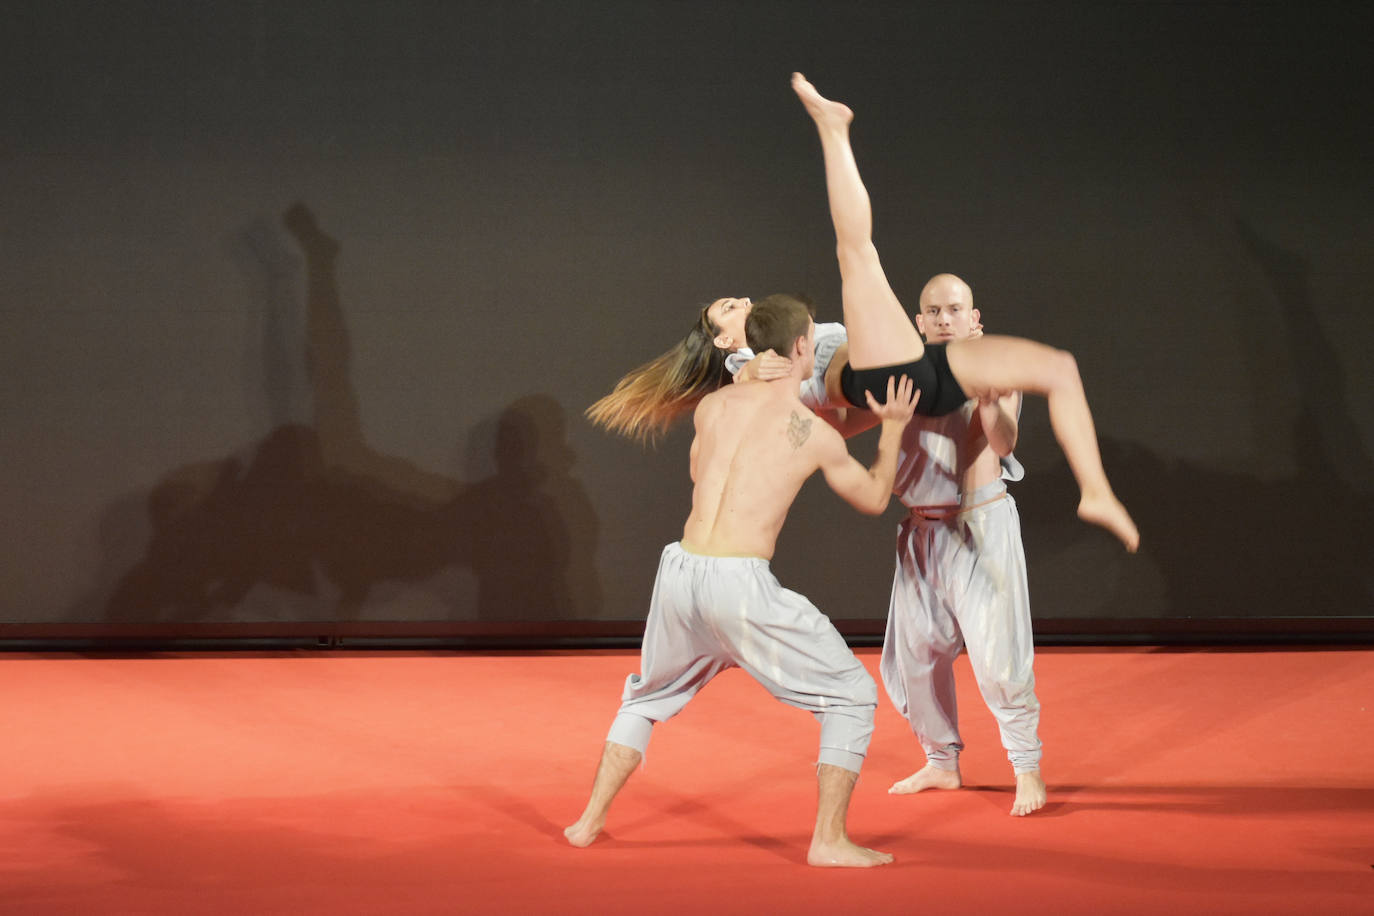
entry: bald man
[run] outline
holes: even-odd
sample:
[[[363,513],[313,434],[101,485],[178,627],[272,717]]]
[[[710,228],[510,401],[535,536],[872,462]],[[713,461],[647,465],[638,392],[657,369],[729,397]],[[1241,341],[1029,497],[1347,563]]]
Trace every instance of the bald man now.
[[[958,789],[962,784],[958,758],[963,746],[958,727],[953,661],[966,648],[982,696],[995,717],[1015,775],[1016,793],[1010,814],[1023,817],[1045,806],[1046,788],[1040,773],[1039,704],[1034,692],[1033,645],[1025,562],[1017,510],[1003,479],[1019,480],[1023,473],[1011,454],[1018,438],[1019,392],[972,391],[973,398],[957,411],[942,417],[914,417],[904,432],[894,491],[910,511],[898,530],[895,573],[881,664],[883,685],[899,711],[907,718],[927,757],[926,766],[889,788],[891,794],[914,794],[929,789]],[[922,290],[916,326],[928,342],[943,343],[981,335],[980,317],[969,286],[951,273],[933,277]]]

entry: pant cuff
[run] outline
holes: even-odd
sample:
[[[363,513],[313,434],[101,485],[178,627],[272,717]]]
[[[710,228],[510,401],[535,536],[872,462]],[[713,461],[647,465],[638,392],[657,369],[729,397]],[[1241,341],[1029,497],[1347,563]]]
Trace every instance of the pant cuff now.
[[[631,713],[620,712],[616,717],[605,740],[638,750],[641,754],[646,751],[654,724],[653,720]]]
[[[865,759],[864,755],[836,748],[823,748],[819,751],[818,764],[826,764],[842,768],[856,773],[860,772]]]
[[[959,771],[960,748],[942,748],[938,750],[934,750],[923,748],[927,759],[927,764],[936,769],[951,771]]]

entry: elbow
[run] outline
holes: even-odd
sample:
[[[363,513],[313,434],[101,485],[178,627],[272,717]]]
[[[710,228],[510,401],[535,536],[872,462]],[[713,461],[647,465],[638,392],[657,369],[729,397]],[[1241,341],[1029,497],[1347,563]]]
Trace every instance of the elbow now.
[[[864,514],[872,516],[877,516],[882,514],[888,506],[890,495],[888,492],[883,492],[880,497],[867,501],[859,506],[859,510]]]

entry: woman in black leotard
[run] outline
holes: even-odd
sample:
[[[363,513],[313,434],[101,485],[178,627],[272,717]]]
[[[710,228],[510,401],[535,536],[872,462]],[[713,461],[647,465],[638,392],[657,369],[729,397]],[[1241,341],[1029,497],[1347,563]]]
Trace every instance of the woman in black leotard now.
[[[888,375],[908,373],[923,390],[919,413],[928,401],[922,381],[950,379],[966,395],[986,399],[1004,391],[1018,390],[1047,397],[1052,427],[1080,487],[1079,517],[1110,530],[1133,552],[1139,544],[1139,532],[1124,507],[1113,493],[1102,465],[1095,429],[1073,355],[1024,338],[990,335],[946,346],[947,372],[929,358],[926,345],[888,284],[873,242],[871,204],[859,174],[848,138],[853,113],[846,105],[823,98],[801,74],[793,74],[792,86],[816,124],[822,146],[830,208],[836,234],[845,322],[849,335],[847,390],[851,399],[882,380],[884,391]]]
[[[801,74],[793,74],[793,88],[816,123],[823,150],[830,208],[836,234],[848,344],[835,352],[824,375],[831,408],[862,406],[866,389],[883,398],[889,376],[911,376],[921,393],[917,413],[936,416],[953,411],[969,397],[994,401],[1002,392],[1019,391],[1047,397],[1051,424],[1080,488],[1079,516],[1112,532],[1134,553],[1140,536],[1131,518],[1113,492],[1102,465],[1092,418],[1073,355],[1034,341],[995,334],[949,344],[942,352],[925,344],[887,282],[872,237],[871,203],[858,173],[848,135],[853,114],[846,105],[824,99]],[[722,298],[703,308],[688,335],[667,353],[625,375],[611,393],[587,409],[588,416],[600,426],[642,440],[653,440],[700,399],[730,379],[724,357],[745,344],[743,325],[750,305],[747,299]],[[764,356],[760,378],[771,372]]]

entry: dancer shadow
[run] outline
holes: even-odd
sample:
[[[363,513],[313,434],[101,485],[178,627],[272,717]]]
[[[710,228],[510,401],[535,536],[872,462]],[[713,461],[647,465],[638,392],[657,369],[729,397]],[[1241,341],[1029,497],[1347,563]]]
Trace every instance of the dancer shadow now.
[[[1249,372],[1250,411],[1261,449],[1285,448],[1297,460],[1294,474],[1277,480],[1221,471],[1192,462],[1167,460],[1137,444],[1103,438],[1101,450],[1119,496],[1131,509],[1144,535],[1142,552],[1156,561],[1165,589],[1164,608],[1146,607],[1124,570],[1130,561],[1103,557],[1118,586],[1104,603],[1107,617],[1245,618],[1361,615],[1374,605],[1374,574],[1366,563],[1351,560],[1374,553],[1374,498],[1356,489],[1374,478],[1374,460],[1361,446],[1360,432],[1346,395],[1347,380],[1319,317],[1305,261],[1268,240],[1242,219],[1234,218],[1207,227],[1236,277],[1238,327]],[[1069,551],[1071,533],[1046,523],[1076,498],[1072,476],[1062,464],[1015,492],[1028,530],[1027,555],[1033,566]],[[1295,396],[1297,413],[1285,433],[1275,406]],[[1036,603],[1039,613],[1054,616],[1053,584]]]
[[[583,485],[570,473],[576,457],[568,444],[564,409],[549,395],[534,395],[516,400],[495,418],[480,422],[470,438],[466,464],[469,478],[478,478],[454,502],[455,529],[460,532],[460,553],[472,569],[478,581],[477,615],[482,620],[589,619],[598,615],[603,595],[595,573],[594,554],[598,536],[598,518]]]
[[[282,359],[281,335],[290,336],[291,284],[285,277],[295,260],[284,239],[255,225],[241,235],[235,251],[264,300],[267,397],[275,428],[244,453],[178,467],[164,475],[145,497],[146,519],[136,519],[133,497],[116,501],[102,522],[101,540],[108,547],[100,584],[72,610],[72,617],[122,623],[171,623],[187,621],[417,619],[555,620],[599,614],[602,592],[594,569],[598,522],[587,493],[571,470],[575,462],[561,406],[549,395],[532,395],[510,404],[491,424],[480,424],[469,442],[470,464],[493,457],[496,473],[470,484],[378,450],[367,441],[351,373],[351,347],[335,276],[340,244],[320,229],[311,210],[297,203],[284,214],[283,225],[305,260],[304,372],[296,372]],[[137,524],[146,526],[146,550],[131,562],[123,549]],[[280,388],[294,376],[308,381],[308,397],[295,399]],[[309,419],[289,419],[296,399],[308,406]],[[476,607],[463,582],[475,578]]]

